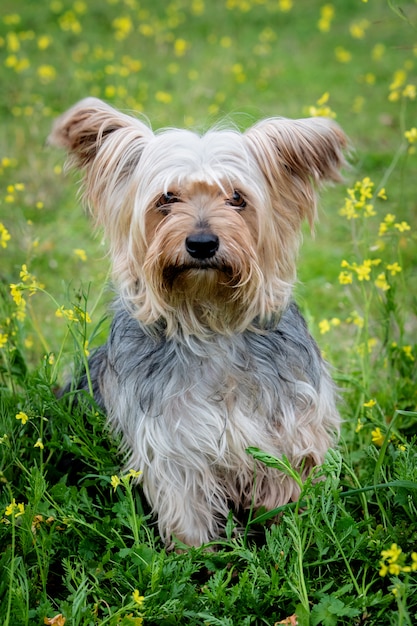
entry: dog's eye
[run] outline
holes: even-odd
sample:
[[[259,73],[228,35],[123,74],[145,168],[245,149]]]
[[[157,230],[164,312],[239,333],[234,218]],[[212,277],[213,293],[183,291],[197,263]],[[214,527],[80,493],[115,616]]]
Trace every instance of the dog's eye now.
[[[162,194],[158,199],[156,203],[157,208],[161,210],[162,212],[167,213],[169,212],[169,205],[180,201],[180,200],[175,194],[171,192],[167,192],[167,193]]]
[[[236,190],[235,190],[232,197],[228,199],[227,198],[226,204],[233,207],[237,209],[242,209],[246,207],[246,201],[242,195]]]

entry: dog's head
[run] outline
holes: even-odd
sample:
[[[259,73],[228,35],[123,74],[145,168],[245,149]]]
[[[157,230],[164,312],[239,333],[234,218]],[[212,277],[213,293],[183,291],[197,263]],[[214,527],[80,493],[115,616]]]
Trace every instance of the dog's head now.
[[[260,326],[287,306],[295,276],[295,264],[303,218],[313,223],[316,213],[316,191],[324,181],[338,181],[346,139],[340,128],[331,120],[322,118],[296,120],[273,118],[258,123],[243,133],[233,129],[214,128],[201,136],[190,131],[170,129],[155,133],[138,119],[122,114],[99,100],[89,98],[77,104],[56,121],[49,141],[67,149],[71,164],[84,170],[85,198],[98,223],[103,226],[110,243],[114,277],[122,298],[131,306],[132,314],[147,325],[164,318],[168,335],[177,333],[205,336],[211,332],[234,333],[250,327],[256,318]]]

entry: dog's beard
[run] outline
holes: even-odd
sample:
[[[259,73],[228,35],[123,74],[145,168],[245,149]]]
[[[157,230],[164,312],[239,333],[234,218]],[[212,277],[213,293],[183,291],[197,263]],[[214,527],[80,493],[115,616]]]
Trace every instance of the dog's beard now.
[[[179,332],[184,335],[193,335],[206,336],[212,333],[230,334],[246,328],[252,322],[258,311],[255,311],[257,293],[262,293],[261,285],[262,275],[248,264],[239,271],[236,266],[229,265],[219,260],[209,259],[204,261],[169,264],[156,268],[148,276],[148,285],[152,285],[152,290],[163,316],[167,320],[168,334]]]

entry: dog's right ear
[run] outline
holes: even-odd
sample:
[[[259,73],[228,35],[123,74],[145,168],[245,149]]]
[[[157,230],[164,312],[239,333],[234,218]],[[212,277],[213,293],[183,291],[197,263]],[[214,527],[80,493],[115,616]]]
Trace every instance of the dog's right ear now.
[[[147,138],[151,138],[153,134],[150,128],[135,118],[124,114],[111,107],[102,101],[92,97],[81,100],[55,121],[52,131],[48,139],[49,144],[66,149],[70,159],[70,164],[76,167],[85,168],[95,159],[100,148],[108,137],[115,132],[120,131],[120,142],[124,144],[128,134],[130,139],[143,140]]]

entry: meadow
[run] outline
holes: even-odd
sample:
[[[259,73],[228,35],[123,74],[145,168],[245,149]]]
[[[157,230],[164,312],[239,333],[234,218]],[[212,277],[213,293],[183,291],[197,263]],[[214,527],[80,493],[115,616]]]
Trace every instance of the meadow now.
[[[44,2],[2,0],[0,12],[0,511],[0,621],[1,625],[109,626],[188,625],[412,626],[417,623],[417,331],[416,192],[417,158],[417,2],[393,0],[48,0]],[[324,480],[301,482],[301,502],[281,507],[279,523],[270,523],[277,511],[251,515],[244,530],[236,535],[232,516],[223,539],[210,547],[166,552],[132,473],[121,474],[117,445],[105,431],[105,418],[89,398],[70,412],[55,392],[84,363],[89,353],[104,341],[109,324],[107,308],[112,299],[105,243],[90,223],[77,196],[78,177],[64,171],[64,154],[45,143],[54,118],[87,94],[100,97],[116,107],[148,117],[153,127],[180,126],[201,130],[228,118],[243,129],[265,116],[303,117],[324,115],[335,118],[349,136],[352,148],[344,183],[324,191],[314,237],[305,229],[295,296],[318,343],[333,367],[332,374],[340,389],[340,409],[344,422],[340,444],[318,471]],[[275,460],[287,473],[295,472],[282,461]]]

